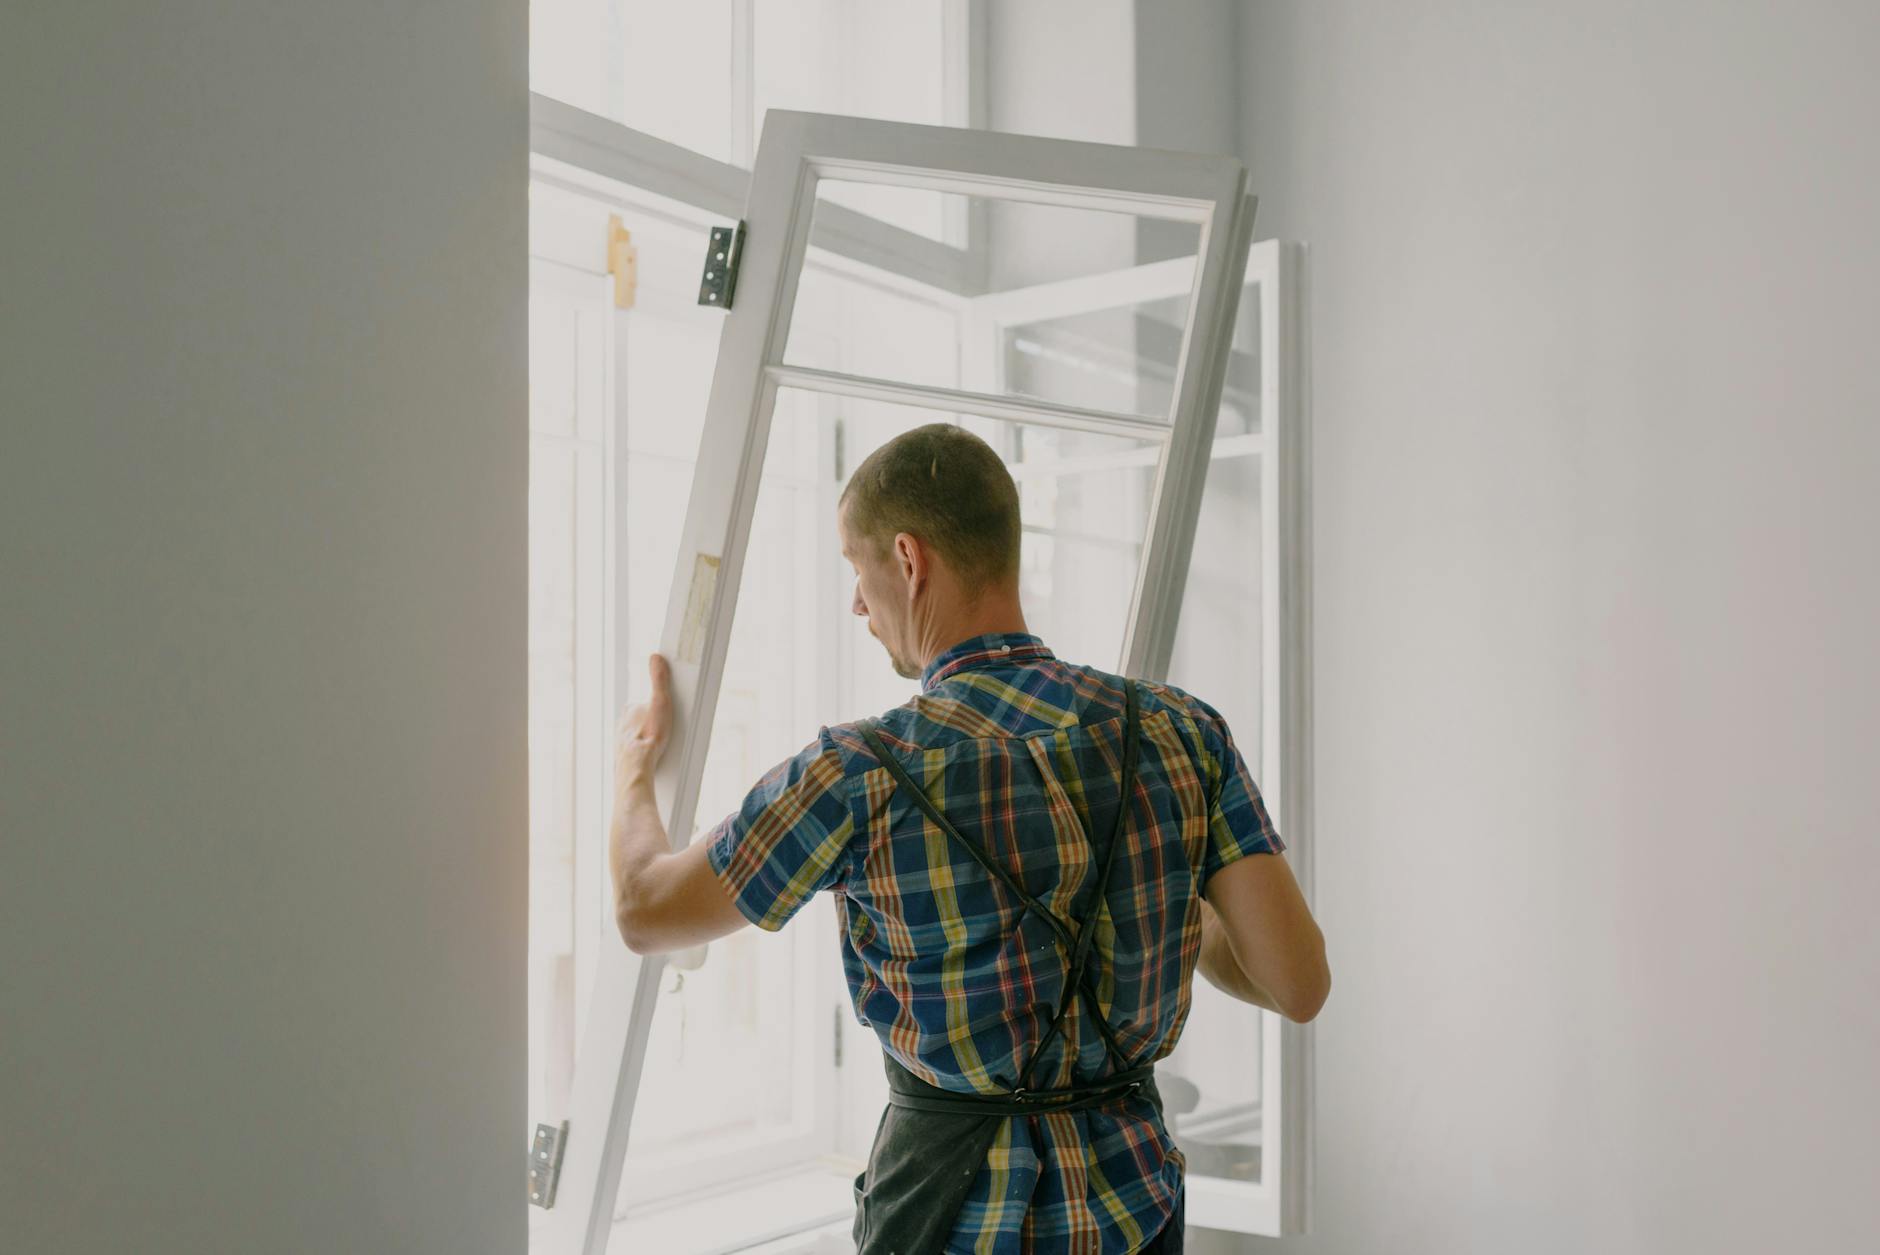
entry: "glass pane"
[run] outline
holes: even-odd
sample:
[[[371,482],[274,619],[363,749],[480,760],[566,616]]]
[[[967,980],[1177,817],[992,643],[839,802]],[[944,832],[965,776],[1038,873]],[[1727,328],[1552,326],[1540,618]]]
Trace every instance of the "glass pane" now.
[[[733,0],[534,0],[530,5],[530,81],[531,89],[722,161],[749,164],[735,110]]]
[[[1172,404],[1174,375],[1182,351],[1182,302],[1157,302],[1152,306],[1101,310],[1003,328],[1000,365],[1010,390],[1097,409],[1138,414],[1167,415]],[[1167,323],[1150,312],[1173,306],[1175,321]]]
[[[617,592],[617,602],[624,604],[625,657],[636,660],[632,674],[623,677],[631,701],[643,697],[646,683],[643,660],[659,646],[709,392],[722,316],[713,311],[667,316],[636,310],[623,317],[622,354],[616,385],[620,405],[619,428],[626,447],[624,489],[617,504],[627,556],[628,588]]]
[[[759,126],[768,108],[781,108],[938,125],[946,122],[944,5],[930,0],[765,0],[754,6],[754,104]],[[832,200],[933,239],[956,241],[963,238],[963,219],[950,220],[936,200],[900,195],[901,190],[852,184],[831,192]]]
[[[829,432],[814,405],[780,404],[774,416],[696,815],[695,837],[737,809],[748,791],[767,771],[815,739],[834,678],[824,663],[838,589],[815,576],[835,550]],[[815,1083],[800,1031],[815,996],[807,986],[815,983],[798,959],[800,928],[777,934],[750,929],[710,945],[702,966],[690,971],[667,970],[661,987],[634,1117],[628,1160],[670,1164],[676,1155],[713,1155],[770,1141],[783,1157],[801,1137]],[[682,507],[691,475],[662,472]]]
[[[1012,391],[1110,411],[1160,416],[1171,413],[1189,300],[1187,295],[1005,326],[1000,333],[1001,368]],[[1260,313],[1257,284],[1242,288],[1216,434],[1248,434],[1258,432]]]
[[[775,411],[739,591],[739,599],[700,796],[699,827],[703,829],[734,809],[763,772],[803,748],[816,734],[817,682],[822,678],[820,641],[838,588],[819,577],[835,541],[832,459],[834,446],[814,396],[796,394],[781,399]]]
[[[1263,666],[1266,617],[1262,603],[1261,457],[1245,449],[1213,458],[1207,477],[1169,675],[1170,681],[1214,705],[1221,713],[1258,784],[1264,775],[1263,703],[1267,695]],[[1177,1048],[1157,1066],[1168,1124],[1187,1155],[1190,1173],[1254,1181],[1261,1179],[1262,1011],[1227,996],[1197,976],[1191,1013]]]
[[[645,1070],[635,1103],[628,1162],[662,1159],[686,1148],[710,1149],[711,1143],[788,1127],[803,1090],[792,1045],[793,948],[787,939],[748,928],[710,945],[704,965],[692,972],[666,968],[648,1042]]]
[[[1210,463],[1202,497],[1186,587],[1179,615],[1169,674],[1170,682],[1203,696],[1223,714],[1257,782],[1265,766],[1262,743],[1265,615],[1262,604],[1263,528],[1261,502],[1262,459],[1254,452],[1222,441]]]
[[[960,378],[960,346],[957,314],[945,305],[871,284],[812,264],[800,276],[786,358],[790,364],[853,374],[862,374],[935,386],[958,387]]]
[[[831,328],[855,325],[851,308],[873,309],[883,290],[849,283],[843,304],[829,299],[826,282],[814,283],[807,274],[798,292],[784,362],[930,386],[951,386],[1164,418],[1170,406],[1167,386],[1158,390],[1142,376],[1141,362],[1178,361],[1186,324],[1185,300],[1151,318],[1131,306],[1082,315],[1051,333],[1013,333],[1000,345],[966,343],[961,357],[923,356],[910,361],[901,337],[831,334]],[[889,192],[913,206],[925,206],[935,221],[950,215],[986,223],[970,237],[968,273],[983,274],[991,291],[1095,276],[1134,265],[1139,215],[1026,203],[905,188],[871,189],[824,179],[817,184],[817,224],[825,223],[827,204],[865,190]],[[1198,225],[1170,222],[1169,230],[1183,233],[1191,249],[1199,243]],[[837,362],[818,346],[832,337],[841,346]]]
[[[970,423],[1005,453],[1019,487],[1025,539],[1021,567],[1021,595],[1029,621],[1061,657],[1110,670],[1119,666],[1157,466],[1163,447],[1160,442],[1001,423],[990,433],[976,420]]]

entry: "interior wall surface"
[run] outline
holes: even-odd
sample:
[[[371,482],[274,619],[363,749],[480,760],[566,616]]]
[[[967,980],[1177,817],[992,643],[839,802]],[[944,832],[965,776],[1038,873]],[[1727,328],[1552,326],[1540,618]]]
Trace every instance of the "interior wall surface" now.
[[[0,639],[0,1247],[23,1252],[516,1252],[523,1249],[525,860],[526,8],[497,2],[253,5],[183,0],[163,5],[9,5],[0,57]]]
[[[1316,624],[1317,908],[1329,941],[1335,989],[1318,1023],[1315,1233],[1280,1246],[1337,1254],[1843,1252],[1880,1246],[1871,1190],[1879,1176],[1880,936],[1873,927],[1880,624],[1880,379],[1872,365],[1880,271],[1880,79],[1871,71],[1880,13],[1856,3],[1252,4],[1241,12],[1240,129],[1262,204],[1259,235],[1308,242],[1312,316]],[[1200,1234],[1194,1249],[1218,1253],[1272,1244]]]
[[[1045,0],[1036,4],[987,6],[985,89],[987,124],[991,130],[1099,143],[1130,144],[1134,141],[1133,11],[1128,0],[1101,0],[1080,4],[1067,0]],[[991,290],[1003,290],[1135,263],[1137,219],[1125,214],[1047,210],[995,200],[988,204],[989,255],[988,278]]]

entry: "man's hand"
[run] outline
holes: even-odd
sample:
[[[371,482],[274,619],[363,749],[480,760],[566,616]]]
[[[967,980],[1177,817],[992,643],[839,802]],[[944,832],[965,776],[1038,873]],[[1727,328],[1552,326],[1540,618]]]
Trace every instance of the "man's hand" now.
[[[657,653],[648,659],[653,691],[648,701],[630,708],[621,716],[616,735],[616,792],[609,844],[609,859],[615,897],[616,924],[627,947],[639,954],[662,953],[703,944],[750,924],[710,867],[707,846],[697,842],[674,854],[654,796],[653,775],[673,726],[670,664]]]
[[[647,702],[630,708],[621,716],[616,735],[616,786],[621,789],[633,784],[651,784],[654,770],[670,736],[672,721],[671,675],[669,663],[657,652],[648,657],[653,692]]]

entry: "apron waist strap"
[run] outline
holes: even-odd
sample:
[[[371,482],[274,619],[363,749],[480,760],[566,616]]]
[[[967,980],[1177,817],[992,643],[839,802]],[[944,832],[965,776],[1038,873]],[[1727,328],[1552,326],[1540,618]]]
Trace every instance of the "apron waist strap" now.
[[[1085,1110],[1137,1093],[1148,1085],[1154,1098],[1154,1064],[1149,1064],[1094,1081],[1055,1089],[1018,1090],[998,1095],[971,1094],[948,1090],[929,1084],[905,1069],[891,1065],[889,1103],[894,1106],[915,1110],[998,1116],[1027,1115]]]

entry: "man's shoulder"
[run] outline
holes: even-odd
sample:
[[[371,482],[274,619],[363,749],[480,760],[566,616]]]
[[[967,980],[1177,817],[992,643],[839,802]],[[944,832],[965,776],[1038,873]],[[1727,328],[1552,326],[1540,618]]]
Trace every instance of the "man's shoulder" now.
[[[1120,717],[1125,709],[1125,676],[1092,666],[1053,658],[1047,671],[1038,674],[1047,682],[1039,686],[942,683],[875,717],[829,725],[822,730],[822,744],[852,776],[881,765],[867,735],[871,730],[889,752],[940,751],[986,741],[1014,741]],[[1224,721],[1212,705],[1175,684],[1136,679],[1139,709],[1143,718],[1164,711],[1196,750],[1212,738]]]
[[[1144,681],[1138,681],[1152,695],[1160,708],[1168,709],[1173,716],[1192,722],[1198,727],[1214,727],[1224,724],[1224,718],[1214,706],[1191,692],[1176,685]]]
[[[993,742],[1018,740],[1078,720],[1067,708],[1072,702],[1057,684],[1045,692],[1027,695],[1017,686],[950,681],[915,694],[901,704],[875,716],[826,726],[822,731],[823,742],[843,763],[847,774],[853,775],[881,766],[870,733],[890,753],[909,757],[918,752],[948,751]]]
[[[1089,700],[1085,722],[1094,722],[1120,715],[1125,708],[1125,686],[1133,683],[1137,691],[1140,713],[1145,717],[1165,710],[1174,721],[1197,726],[1222,722],[1222,717],[1212,705],[1184,688],[1168,682],[1129,677],[1086,664],[1062,663],[1079,677],[1079,687]]]
[[[851,775],[880,765],[870,737],[876,738],[889,753],[941,749],[988,734],[990,723],[974,716],[973,708],[954,694],[921,693],[877,716],[828,725],[821,730],[822,743],[841,760]]]

